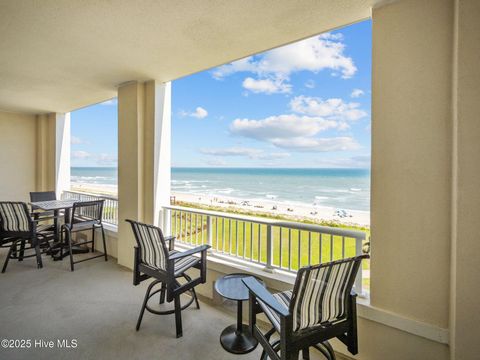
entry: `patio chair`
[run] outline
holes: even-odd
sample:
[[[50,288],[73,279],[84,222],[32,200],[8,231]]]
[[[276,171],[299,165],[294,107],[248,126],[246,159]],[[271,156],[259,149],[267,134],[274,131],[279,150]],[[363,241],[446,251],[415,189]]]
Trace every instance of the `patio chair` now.
[[[22,262],[24,258],[36,257],[37,264],[37,268],[43,268],[41,255],[40,244],[47,241],[47,233],[37,231],[36,221],[31,216],[26,203],[22,202],[0,202],[0,241],[3,247],[9,248],[2,270],[3,274],[6,270],[10,259],[17,259]],[[33,254],[25,256],[24,252],[30,250],[34,250]]]
[[[181,311],[188,307],[195,301],[198,310],[200,307],[194,287],[206,282],[206,261],[207,251],[211,246],[204,245],[182,252],[174,250],[174,243],[175,237],[164,237],[160,228],[132,220],[125,220],[131,224],[137,245],[134,249],[134,273],[133,284],[137,285],[141,282],[151,277],[155,279],[148,287],[144,299],[135,330],[139,330],[145,309],[154,314],[160,315],[175,314],[176,330],[176,338],[183,337]],[[174,302],[174,309],[161,311],[150,308],[148,302],[151,297],[160,292],[160,304],[165,303],[165,296],[168,303]],[[180,296],[188,291],[192,297],[185,305],[181,306]],[[193,268],[198,269],[200,274],[193,280],[185,271]],[[185,279],[186,283],[181,284],[177,279],[181,277]],[[153,287],[159,283],[160,288],[152,292]],[[193,254],[200,254],[199,258]],[[168,240],[169,246],[165,245]]]
[[[107,261],[108,259],[105,235],[102,219],[103,212],[104,200],[94,200],[96,201],[77,202],[73,204],[69,223],[63,224],[61,228],[61,242],[64,243],[64,236],[66,239],[70,260],[70,265],[71,271],[74,271],[74,265],[78,263],[97,258],[102,257]],[[91,244],[91,252],[95,252],[95,234],[97,229],[101,229],[104,250],[103,254],[92,256],[75,261],[73,256],[75,251],[72,247],[73,245],[78,246]],[[86,231],[92,231],[92,236],[91,240],[80,241],[73,244],[72,234]],[[63,257],[63,250],[61,250],[60,257]]]
[[[368,254],[355,257],[302,268],[298,272],[293,290],[279,293],[273,295],[253,278],[249,278],[242,280],[249,290],[250,324],[250,330],[263,348],[261,359],[286,360],[297,360],[300,350],[304,359],[309,359],[309,348],[313,347],[320,351],[327,359],[331,360],[335,359],[335,354],[328,340],[333,338],[337,338],[346,345],[350,353],[358,354],[356,315],[356,294],[352,292],[353,283],[361,264],[362,259],[368,258]],[[272,325],[271,329],[264,334],[256,325],[256,315],[263,312]],[[271,337],[274,333],[278,333],[280,339],[270,342]]]
[[[59,212],[56,215],[54,211],[45,211],[37,209],[32,205],[32,214],[35,220],[37,220],[37,231],[51,231],[52,233],[51,239],[56,239],[57,233],[57,226],[58,220],[64,215]],[[56,200],[56,195],[55,191],[44,191],[40,192],[30,192],[30,202],[38,202],[45,201]]]

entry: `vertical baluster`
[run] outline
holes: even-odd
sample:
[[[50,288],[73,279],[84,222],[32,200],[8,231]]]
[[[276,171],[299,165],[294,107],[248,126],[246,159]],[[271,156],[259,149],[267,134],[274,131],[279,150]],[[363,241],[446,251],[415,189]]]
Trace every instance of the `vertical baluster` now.
[[[222,252],[224,252],[225,246],[225,218],[222,218]]]
[[[235,234],[236,232],[235,239],[235,256],[238,256],[238,239],[239,233],[238,224],[238,220],[236,220],[236,229]]]
[[[273,265],[272,267],[273,257],[273,228],[269,223],[266,227],[267,234],[266,235],[267,244],[266,249],[267,253],[266,254],[266,270],[268,271],[272,271]]]
[[[198,245],[198,213],[196,213],[195,216],[195,244]]]
[[[254,259],[253,258],[253,236],[254,238],[253,229],[253,220],[250,224],[250,260]]]
[[[302,231],[298,230],[298,255],[297,253],[298,259],[298,269],[302,268],[301,267],[301,257],[302,253],[301,248],[301,232]]]
[[[319,234],[319,263],[322,263],[322,236],[323,236],[320,232]]]
[[[342,236],[342,259],[346,258],[345,257],[345,236]]]
[[[258,227],[258,256],[257,261],[260,262],[261,258],[261,225],[259,222]]]
[[[233,229],[232,228],[232,220],[230,217],[229,222],[229,243],[228,241],[229,245],[229,253],[231,253],[232,241],[233,241],[232,238]]]
[[[281,227],[279,227],[279,250],[280,248],[279,257],[279,267],[282,268],[282,260],[283,246],[282,241],[283,243],[283,236],[282,232],[283,228]]]
[[[217,245],[219,243],[218,239],[218,235],[219,229],[218,230],[219,224],[219,220],[218,222],[219,218],[217,217],[215,217],[215,240]]]
[[[243,232],[243,248],[242,257],[245,258],[246,248],[246,221],[244,221]]]
[[[193,234],[192,229],[193,231],[193,219],[192,221],[193,214],[194,213],[190,212],[190,228],[189,243],[192,244],[193,244]]]
[[[179,236],[179,240],[181,241],[183,240],[183,236],[182,231],[183,231],[182,227],[183,219],[183,212],[181,211],[179,211],[180,215],[180,223]]]
[[[311,264],[311,242],[312,234],[310,230],[308,233],[308,264],[306,265],[310,266]]]
[[[212,223],[212,217],[209,215],[207,215],[207,244],[211,246],[212,246],[212,241],[213,237],[212,230],[213,232]],[[216,243],[217,248],[218,247],[218,243]]]
[[[291,234],[291,228],[289,228],[288,231],[288,250],[289,248],[288,255],[288,269],[291,270],[292,254]]]
[[[333,236],[334,235],[330,234],[330,261],[333,261]]]

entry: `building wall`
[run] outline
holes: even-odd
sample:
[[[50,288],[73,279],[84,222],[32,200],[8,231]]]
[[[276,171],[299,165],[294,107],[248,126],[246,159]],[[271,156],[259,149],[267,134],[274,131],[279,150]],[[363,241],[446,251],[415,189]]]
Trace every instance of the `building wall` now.
[[[29,192],[36,190],[36,119],[35,115],[20,114],[0,112],[0,200],[10,200],[27,201],[29,198]]]

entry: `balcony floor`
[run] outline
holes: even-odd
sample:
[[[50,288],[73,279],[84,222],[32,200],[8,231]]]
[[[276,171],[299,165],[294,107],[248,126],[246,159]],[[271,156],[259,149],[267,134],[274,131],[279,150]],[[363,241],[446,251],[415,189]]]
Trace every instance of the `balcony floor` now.
[[[33,356],[37,359],[143,359],[150,358],[173,359],[239,359],[236,355],[225,352],[219,343],[219,335],[225,327],[235,322],[235,314],[218,307],[202,302],[200,311],[193,306],[182,312],[184,335],[180,340],[175,338],[174,316],[157,316],[146,312],[139,332],[135,331],[136,320],[148,281],[138,286],[133,286],[131,273],[117,265],[115,258],[105,262],[99,259],[78,264],[74,273],[69,271],[67,258],[62,262],[54,262],[44,256],[44,269],[37,270],[33,258],[25,259],[23,263],[11,261],[5,274],[0,274],[0,339],[32,339],[31,349],[19,349],[13,350],[0,348],[0,359],[25,359]],[[57,339],[77,340],[78,346],[74,349],[56,348],[34,348],[33,340],[57,341]],[[254,352],[244,355],[241,359],[259,359],[261,350],[257,348]],[[2,265],[6,254],[5,249],[0,249],[0,261]],[[317,354],[312,354],[313,359],[319,358]]]

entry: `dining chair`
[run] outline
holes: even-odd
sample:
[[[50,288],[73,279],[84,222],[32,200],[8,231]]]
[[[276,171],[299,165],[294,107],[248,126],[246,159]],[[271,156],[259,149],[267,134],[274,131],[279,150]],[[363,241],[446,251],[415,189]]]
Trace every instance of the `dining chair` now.
[[[328,340],[336,338],[345,344],[349,352],[354,355],[358,353],[356,310],[356,294],[351,291],[362,260],[368,258],[368,254],[318,265],[301,268],[298,272],[293,290],[272,294],[253,278],[247,278],[242,280],[249,290],[249,324],[251,332],[263,348],[261,359],[286,360],[297,360],[301,350],[303,359],[310,359],[309,348],[313,347],[320,351],[327,359],[331,360],[335,359],[335,354]],[[273,327],[264,334],[256,324],[256,316],[261,313],[265,315]],[[279,339],[271,342],[271,336],[277,332]]]
[[[32,214],[35,220],[38,220],[37,225],[37,231],[52,231],[52,238],[57,236],[57,226],[58,220],[64,216],[60,211],[46,211],[40,210],[32,206]],[[37,202],[57,200],[55,191],[43,191],[39,192],[30,192],[30,200],[32,203]]]
[[[183,333],[181,311],[185,309],[195,301],[198,310],[200,307],[194,287],[206,282],[207,251],[211,246],[203,245],[183,252],[175,251],[174,246],[175,237],[164,237],[160,228],[136,221],[126,219],[131,225],[137,244],[134,248],[134,273],[133,284],[137,286],[141,282],[150,278],[156,279],[148,286],[137,322],[136,330],[139,330],[145,309],[150,312],[158,315],[175,314],[176,330],[176,338],[182,337]],[[161,311],[150,308],[148,302],[151,297],[160,292],[160,304],[165,303],[165,296],[168,303],[174,302],[174,309]],[[188,291],[192,297],[185,305],[181,306],[180,295]],[[193,280],[186,271],[194,268],[199,270],[199,276]],[[185,279],[186,283],[181,284],[177,279],[181,277]],[[152,292],[153,287],[158,284],[162,286],[158,289]],[[168,248],[166,242],[170,243]],[[201,256],[192,256],[196,254]]]
[[[75,202],[73,205],[69,222],[62,225],[60,235],[61,233],[61,242],[64,243],[64,237],[69,250],[70,264],[71,271],[74,271],[74,265],[78,263],[97,258],[102,257],[107,261],[108,257],[106,243],[105,233],[102,220],[104,204],[104,200],[94,200],[96,201]],[[74,258],[72,248],[73,245],[78,246],[91,244],[91,252],[95,252],[95,234],[97,229],[101,229],[104,252],[103,254],[92,256],[75,261]],[[79,241],[73,244],[72,233],[91,231],[91,240]],[[63,246],[61,249],[60,257],[63,258]]]
[[[26,258],[35,257],[37,262],[37,268],[43,268],[40,245],[44,242],[47,242],[48,232],[41,232],[37,231],[36,221],[32,218],[26,203],[22,202],[14,202],[2,201],[0,204],[0,237],[2,244],[8,246],[9,248],[2,270],[3,274],[6,270],[10,259],[17,259],[21,261]],[[33,254],[25,256],[24,251],[33,250]]]

